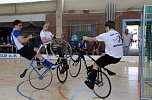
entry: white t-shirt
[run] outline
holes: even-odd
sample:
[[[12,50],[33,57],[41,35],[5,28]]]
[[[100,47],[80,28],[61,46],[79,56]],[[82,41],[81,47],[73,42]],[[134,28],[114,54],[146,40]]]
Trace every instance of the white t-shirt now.
[[[104,41],[105,43],[105,53],[109,55],[110,56],[114,57],[115,58],[121,58],[123,56],[123,52],[122,43],[121,37],[119,33],[120,32],[118,32],[114,30],[110,31],[99,35],[97,36],[96,37],[97,41]]]
[[[41,41],[43,37],[44,39],[44,37],[48,39],[53,40],[51,39],[55,36],[49,31],[45,31],[43,29],[40,33]]]
[[[129,46],[131,42],[132,35],[130,33],[126,34],[124,33],[122,36],[123,42],[124,47],[125,46]]]

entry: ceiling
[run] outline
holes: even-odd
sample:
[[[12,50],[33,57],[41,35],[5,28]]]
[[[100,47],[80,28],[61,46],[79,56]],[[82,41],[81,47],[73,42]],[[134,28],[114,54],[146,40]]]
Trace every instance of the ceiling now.
[[[146,4],[152,4],[152,0],[62,0],[63,6],[63,11],[65,12],[71,10],[77,11],[77,12],[81,11],[85,9],[87,9],[93,12],[105,12],[105,11],[107,8],[107,4],[110,3],[114,3],[116,8],[116,12],[131,11],[141,11],[145,3]],[[47,0],[47,1],[29,2],[22,3],[0,4],[0,15],[21,14],[25,14],[42,13],[55,13],[56,9],[56,1],[58,0]]]

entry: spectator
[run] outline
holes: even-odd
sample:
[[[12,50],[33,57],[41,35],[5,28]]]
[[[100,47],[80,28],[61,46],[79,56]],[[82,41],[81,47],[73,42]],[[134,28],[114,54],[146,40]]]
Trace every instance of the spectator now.
[[[40,33],[40,37],[42,42],[45,43],[46,43],[52,40],[54,36],[49,30],[48,32],[49,27],[49,23],[48,22],[44,22],[43,24],[43,28]],[[47,48],[49,55],[51,53],[50,48],[50,44],[47,44]]]
[[[92,49],[93,50],[92,54],[94,55],[96,55],[94,54],[99,55],[100,47],[100,43],[96,41],[97,42],[94,42]]]
[[[124,56],[128,56],[129,52],[130,47],[129,49],[129,47],[132,40],[132,36],[128,31],[130,30],[126,29],[125,31],[126,32],[122,34],[123,46],[123,52]]]
[[[70,45],[72,49],[74,49],[78,46],[77,45],[76,41],[72,41],[71,39]]]
[[[61,34],[61,37],[64,41],[65,39],[65,35],[63,34]]]
[[[78,45],[81,50],[87,50],[87,44],[85,40],[82,39],[84,38],[82,38],[80,43]]]

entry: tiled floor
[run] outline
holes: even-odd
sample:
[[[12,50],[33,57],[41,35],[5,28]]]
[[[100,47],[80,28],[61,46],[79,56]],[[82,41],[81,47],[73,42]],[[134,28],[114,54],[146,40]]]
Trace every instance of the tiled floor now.
[[[69,74],[67,81],[63,84],[59,83],[59,82],[56,75],[56,71],[53,71],[53,80],[50,86],[44,90],[37,90],[31,87],[28,81],[28,77],[29,73],[27,73],[26,77],[22,78],[22,80],[19,76],[21,72],[22,73],[24,69],[28,67],[28,63],[29,61],[22,59],[21,60],[17,59],[0,59],[0,100],[27,100],[31,99],[32,100],[102,100],[104,99],[97,98],[97,97],[89,88],[85,86],[84,81],[86,78],[85,69],[82,67],[80,74],[77,78],[72,78]],[[109,97],[104,100],[139,100],[138,99],[138,63],[136,62],[119,62],[118,64],[107,66],[110,70],[114,71],[118,74],[115,76],[110,76],[110,78],[112,85],[112,91]],[[91,64],[93,62],[88,61],[87,63]]]

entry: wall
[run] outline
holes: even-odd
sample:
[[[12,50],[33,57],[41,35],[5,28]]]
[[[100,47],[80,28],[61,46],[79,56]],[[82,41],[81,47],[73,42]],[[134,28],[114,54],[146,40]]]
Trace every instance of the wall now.
[[[141,17],[141,16],[140,12],[130,11],[127,12],[119,13],[116,14],[116,20],[115,18],[116,26],[115,25],[117,31],[118,30],[121,34],[122,32],[122,20],[125,19],[140,19]]]
[[[69,26],[70,28],[69,24],[73,22],[77,22],[81,23],[86,22],[90,22],[92,21],[96,23],[96,28],[97,26],[96,30],[96,34],[98,34],[102,32],[104,32],[104,25],[103,25],[105,22],[105,15],[101,13],[90,13],[88,14],[63,14],[63,34],[65,34],[65,36],[66,40],[67,40],[70,33],[69,32]],[[46,22],[47,20],[50,24],[50,28],[49,28],[51,32],[55,34],[56,33],[55,28],[56,24],[55,19],[55,14],[46,14]]]
[[[68,39],[69,34],[70,36],[69,29],[69,24],[72,22],[77,22],[81,23],[85,22],[89,21],[88,22],[92,21],[96,22],[96,34],[98,35],[100,33],[104,32],[105,15],[105,13],[93,13],[83,14],[85,13],[80,14],[76,14],[72,13],[74,14],[63,14],[63,34],[65,34],[65,37],[67,41]],[[131,11],[127,11],[129,12],[117,13],[116,14],[116,20],[115,18],[116,26],[116,30],[120,32],[121,34],[122,32],[122,20],[125,19],[140,19],[141,16],[139,12]],[[49,28],[51,32],[55,34],[56,33],[56,29],[55,14],[46,14],[46,22],[47,20],[50,24],[50,28]]]

